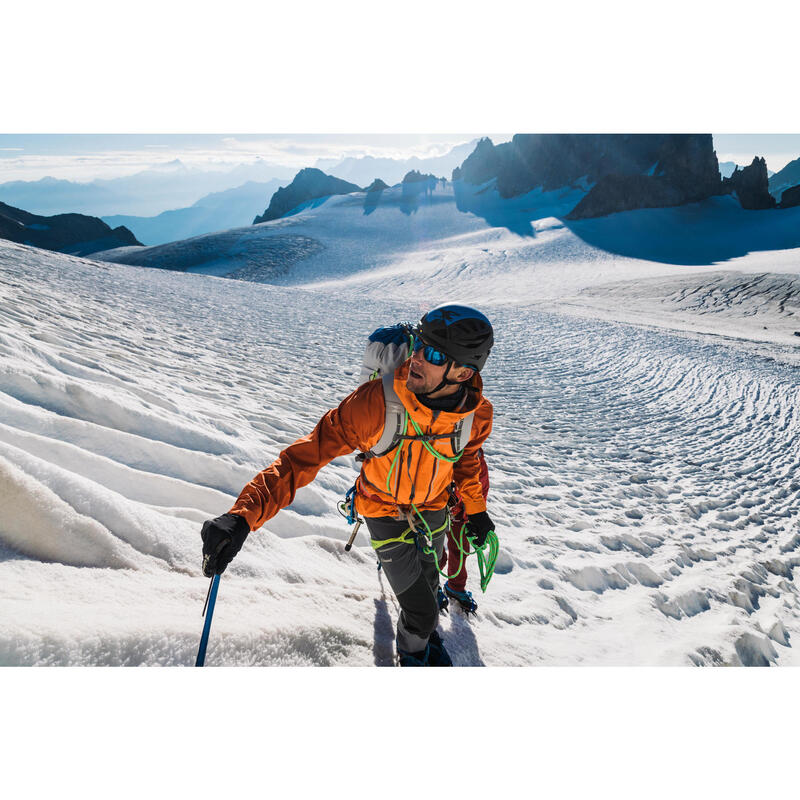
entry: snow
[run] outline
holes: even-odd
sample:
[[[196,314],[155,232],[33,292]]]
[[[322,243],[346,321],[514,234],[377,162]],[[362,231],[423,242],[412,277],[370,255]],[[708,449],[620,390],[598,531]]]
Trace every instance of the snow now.
[[[481,305],[496,325],[498,342],[485,372],[486,391],[496,410],[495,428],[486,448],[492,485],[489,506],[502,542],[497,572],[483,595],[473,560],[469,580],[480,610],[469,620],[456,611],[442,618],[441,632],[456,665],[797,665],[800,601],[794,575],[800,560],[798,456],[798,284],[800,236],[796,210],[742,213],[728,197],[687,208],[634,212],[568,224],[562,216],[584,189],[501,201],[489,185],[477,199],[457,197],[452,184],[417,196],[390,189],[373,209],[361,193],[315,203],[286,220],[196,238],[169,251],[172,267],[205,252],[219,273],[245,269],[243,241],[290,263],[277,274],[250,274],[247,281],[82,259],[0,241],[0,664],[191,665],[195,660],[207,583],[200,573],[200,524],[227,510],[243,484],[355,387],[365,336],[379,324],[410,318],[448,297]],[[349,553],[343,550],[350,531],[335,508],[357,472],[350,455],[324,468],[292,505],[252,535],[222,578],[207,656],[208,665],[390,665],[398,606],[362,533]],[[160,267],[156,247],[133,251]]]

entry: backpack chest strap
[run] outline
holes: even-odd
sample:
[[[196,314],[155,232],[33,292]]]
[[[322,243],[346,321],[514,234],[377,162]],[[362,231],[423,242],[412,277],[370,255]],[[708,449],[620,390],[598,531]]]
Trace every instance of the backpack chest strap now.
[[[415,435],[409,436],[405,434],[406,410],[399,398],[394,388],[394,373],[389,373],[381,377],[386,409],[384,427],[380,438],[367,454],[368,457],[376,457],[384,455],[392,450],[403,440],[430,441],[441,439],[451,439],[454,453],[458,454],[465,448],[470,438],[474,412],[470,413],[455,424],[453,432],[446,434]]]

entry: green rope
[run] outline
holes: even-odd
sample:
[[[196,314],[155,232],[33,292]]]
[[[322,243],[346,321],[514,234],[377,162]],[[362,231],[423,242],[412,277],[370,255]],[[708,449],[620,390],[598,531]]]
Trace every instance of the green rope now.
[[[465,557],[473,554],[477,555],[480,577],[481,592],[485,592],[493,576],[496,562],[499,552],[499,540],[494,530],[489,532],[483,545],[479,547],[475,544],[473,537],[466,537],[473,550],[467,551],[463,547],[464,533],[467,528],[466,524],[462,525],[456,544],[460,552],[459,565],[455,573],[449,575],[438,566],[438,556],[432,545],[434,535],[442,530],[444,526],[432,532],[427,522],[418,509],[412,504],[413,509],[426,528],[431,545],[422,544],[421,549],[426,554],[432,555],[438,572],[447,580],[456,577],[461,571]],[[489,551],[488,556],[483,551],[488,547]]]
[[[480,582],[481,590],[485,593],[487,587],[493,576],[498,555],[499,555],[499,540],[494,530],[488,532],[484,547],[477,549],[477,554],[480,574],[481,578]],[[488,546],[489,550],[488,558],[484,553],[483,549]]]
[[[450,463],[456,463],[461,457],[464,451],[463,450],[453,457],[446,456],[440,453],[422,438],[422,443],[427,450],[437,459]],[[414,419],[408,415],[406,410],[406,417],[412,424],[418,436],[424,436],[423,432]],[[407,429],[407,422],[406,424],[406,431]]]
[[[488,533],[484,545],[478,547],[471,536],[466,538],[473,549],[467,550],[464,546],[464,535],[467,528],[466,524],[462,525],[456,543],[460,554],[458,567],[452,575],[439,568],[438,561],[438,555],[432,545],[435,535],[445,530],[449,524],[449,516],[443,525],[433,531],[419,510],[412,504],[413,509],[425,527],[430,545],[423,541],[420,545],[422,552],[433,557],[436,568],[440,575],[447,580],[454,578],[461,572],[465,558],[470,555],[477,555],[481,590],[485,592],[493,576],[496,562],[499,552],[499,540],[494,530]],[[417,532],[409,526],[399,536],[387,539],[376,540],[370,539],[371,547],[377,551],[386,545],[395,543],[410,544],[417,544]],[[484,552],[488,547],[488,554]]]

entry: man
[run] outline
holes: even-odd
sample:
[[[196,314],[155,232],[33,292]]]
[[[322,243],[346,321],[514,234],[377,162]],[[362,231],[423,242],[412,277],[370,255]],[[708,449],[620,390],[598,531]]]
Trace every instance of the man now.
[[[203,524],[203,570],[207,577],[224,571],[251,531],[258,528],[293,501],[297,489],[311,482],[321,467],[337,457],[360,450],[365,454],[356,485],[355,510],[365,518],[375,550],[400,606],[396,645],[401,666],[453,666],[438,632],[438,559],[442,556],[448,521],[448,486],[454,481],[464,502],[469,534],[476,546],[481,547],[494,526],[487,513],[480,478],[479,451],[492,429],[492,405],[482,396],[481,372],[494,341],[491,323],[482,313],[466,306],[444,304],[424,314],[414,332],[412,356],[391,375],[362,384],[338,406],[325,414],[312,433],[287,447],[274,462],[245,486],[230,512]],[[398,427],[384,433],[389,411],[397,411]]]

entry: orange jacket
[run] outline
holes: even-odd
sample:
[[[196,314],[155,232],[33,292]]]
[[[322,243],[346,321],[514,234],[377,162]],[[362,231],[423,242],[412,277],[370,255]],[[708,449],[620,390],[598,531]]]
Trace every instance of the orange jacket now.
[[[445,507],[448,497],[447,488],[454,479],[469,514],[486,510],[480,479],[479,450],[490,433],[492,425],[492,406],[482,395],[482,380],[477,372],[469,382],[473,389],[463,410],[456,412],[435,412],[420,403],[405,386],[408,370],[408,361],[395,371],[394,388],[404,407],[424,433],[436,434],[451,433],[456,422],[475,409],[470,439],[459,461],[453,464],[435,458],[420,441],[405,442],[392,472],[388,490],[387,481],[397,447],[385,455],[366,460],[357,481],[356,510],[366,517],[397,516],[401,510],[409,510],[412,502],[419,510],[436,510]],[[336,408],[327,412],[310,434],[298,440],[281,452],[277,459],[245,486],[229,513],[241,515],[247,520],[251,530],[255,530],[293,501],[297,489],[310,483],[321,468],[335,458],[359,450],[366,452],[380,440],[385,420],[385,405],[381,380],[375,380],[361,385]],[[450,440],[436,440],[432,445],[445,456],[454,456]],[[416,433],[409,424],[408,434]]]

